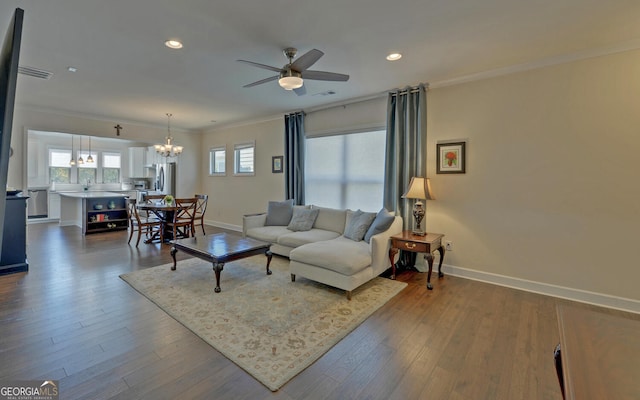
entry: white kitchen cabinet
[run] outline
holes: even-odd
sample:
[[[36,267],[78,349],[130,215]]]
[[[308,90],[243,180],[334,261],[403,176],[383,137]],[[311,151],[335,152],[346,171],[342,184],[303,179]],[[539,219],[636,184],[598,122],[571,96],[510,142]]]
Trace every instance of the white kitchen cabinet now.
[[[60,194],[53,192],[48,192],[48,218],[53,219],[60,219]]]
[[[146,177],[144,167],[146,163],[147,149],[146,147],[129,147],[129,177]]]
[[[147,146],[146,165],[150,166],[157,163],[157,158],[158,156],[154,146],[149,146],[148,148]]]

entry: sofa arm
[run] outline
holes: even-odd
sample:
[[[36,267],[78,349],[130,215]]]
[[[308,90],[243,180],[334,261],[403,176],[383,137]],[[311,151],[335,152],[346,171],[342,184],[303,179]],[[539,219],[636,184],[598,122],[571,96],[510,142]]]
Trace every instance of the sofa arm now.
[[[259,213],[257,214],[248,214],[243,216],[243,237],[246,237],[247,230],[250,229],[264,226],[266,222],[267,213]]]
[[[371,237],[370,242],[370,249],[372,260],[372,268],[375,275],[379,275],[390,267],[389,253],[390,245],[390,237],[394,235],[402,233],[403,227],[403,220],[401,216],[396,216],[394,221],[387,230]]]

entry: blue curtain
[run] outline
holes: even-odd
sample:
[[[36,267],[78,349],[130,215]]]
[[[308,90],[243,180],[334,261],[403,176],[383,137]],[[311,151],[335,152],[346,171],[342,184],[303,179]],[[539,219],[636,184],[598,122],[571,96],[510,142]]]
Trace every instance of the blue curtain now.
[[[304,112],[297,112],[285,116],[285,155],[284,159],[285,167],[285,199],[294,199],[294,204],[299,205],[304,205],[305,200],[304,195],[304,166],[305,144],[304,121]]]
[[[391,211],[395,210],[397,214],[403,217],[404,229],[411,229],[413,221],[412,206],[408,200],[400,198],[408,187],[412,176],[426,177],[426,139],[427,135],[426,118],[426,94],[428,85],[421,84],[416,87],[410,87],[389,93],[387,108],[387,134],[385,168],[384,189],[384,207]]]

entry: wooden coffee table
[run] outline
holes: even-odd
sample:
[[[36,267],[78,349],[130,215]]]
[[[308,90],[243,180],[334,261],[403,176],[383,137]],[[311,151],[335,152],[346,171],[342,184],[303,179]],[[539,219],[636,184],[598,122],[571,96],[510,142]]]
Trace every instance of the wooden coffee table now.
[[[173,259],[173,265],[170,270],[176,270],[176,259],[175,255],[179,250],[212,263],[216,279],[216,286],[214,290],[217,294],[221,291],[220,284],[220,275],[225,263],[244,258],[264,253],[267,257],[266,274],[271,275],[272,273],[269,267],[272,257],[269,243],[228,233],[219,233],[204,236],[181,239],[174,241],[171,250],[171,255]]]

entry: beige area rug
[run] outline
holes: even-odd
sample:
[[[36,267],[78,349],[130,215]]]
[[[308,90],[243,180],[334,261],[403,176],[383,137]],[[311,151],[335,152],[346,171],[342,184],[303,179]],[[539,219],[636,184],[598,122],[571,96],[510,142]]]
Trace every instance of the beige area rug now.
[[[256,256],[226,264],[221,275],[221,293],[214,293],[215,279],[211,264],[195,258],[178,262],[177,271],[171,271],[169,264],[121,275],[126,282],[274,392],[315,361],[405,287],[404,283],[378,277],[354,291],[350,302],[343,291],[299,277],[291,283],[287,259],[274,257],[271,264],[272,276],[265,275],[266,256]]]

